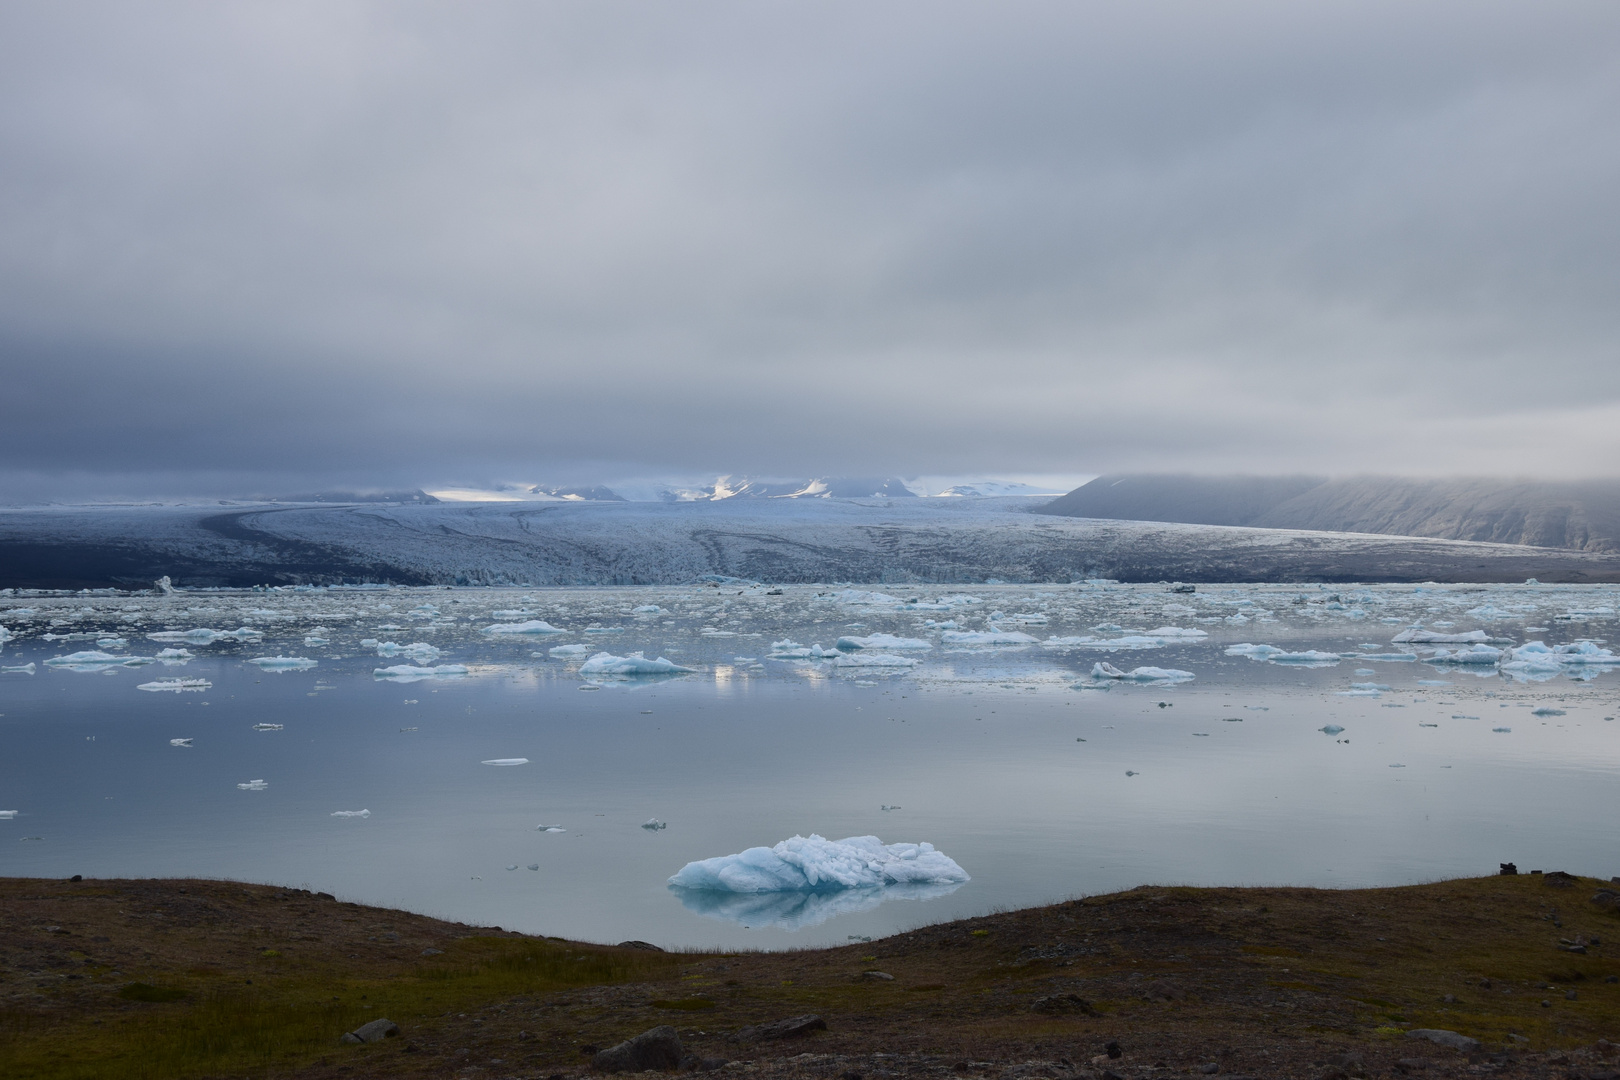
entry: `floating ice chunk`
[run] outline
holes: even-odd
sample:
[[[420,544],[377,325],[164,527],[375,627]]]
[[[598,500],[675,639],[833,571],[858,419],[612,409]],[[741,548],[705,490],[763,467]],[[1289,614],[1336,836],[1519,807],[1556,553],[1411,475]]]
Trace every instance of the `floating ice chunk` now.
[[[655,604],[644,604],[631,609],[633,614],[650,615],[664,614],[664,609]]]
[[[1185,681],[1195,678],[1194,673],[1175,669],[1167,669],[1155,667],[1138,667],[1126,672],[1104,662],[1097,662],[1093,668],[1090,676],[1095,680],[1115,680],[1119,681],[1169,683]]]
[[[1484,642],[1489,640],[1489,636],[1481,629],[1459,634],[1438,633],[1434,631],[1413,628],[1401,632],[1391,639],[1392,643],[1400,644],[1407,643],[1441,643],[1454,644]]]
[[[0,645],[16,636],[4,626],[0,624]]]
[[[552,657],[563,659],[585,656],[590,650],[591,646],[581,643],[553,647],[548,650],[548,654]]]
[[[1349,654],[1352,658],[1361,660],[1383,662],[1416,662],[1419,658],[1417,653],[1400,652],[1398,653],[1363,653]]]
[[[669,879],[670,884],[684,888],[738,893],[825,892],[900,884],[963,883],[970,878],[957,863],[927,843],[899,843],[886,845],[876,836],[860,836],[832,842],[814,833],[808,837],[796,835],[771,847],[757,847],[732,855],[691,862]]]
[[[193,748],[193,737],[188,737],[184,738],[170,738],[169,745],[180,748]]]
[[[520,757],[518,758],[503,758],[482,760],[481,764],[506,767],[513,766],[518,766],[528,764],[530,759]]]
[[[900,805],[883,804],[879,806],[881,811],[890,812],[903,809]]]
[[[33,662],[21,665],[13,665],[0,667],[0,672],[9,673],[22,673],[32,675],[36,673],[36,667]]]
[[[532,620],[523,622],[495,624],[484,628],[483,633],[493,635],[538,634],[560,634],[570,632],[553,626],[544,620]]]
[[[143,691],[158,692],[179,692],[202,691],[211,688],[211,681],[200,678],[178,678],[159,680],[140,684],[135,688]]]
[[[990,631],[946,631],[942,633],[942,640],[945,644],[971,646],[1000,646],[1036,644],[1038,639],[1032,636],[1018,631],[988,630]]]
[[[1585,664],[1620,665],[1620,656],[1609,650],[1601,648],[1591,640],[1581,640],[1570,644],[1551,647],[1540,641],[1530,642],[1511,651],[1513,660],[1533,664],[1560,665],[1581,665]]]
[[[531,863],[526,867],[531,871],[537,871],[541,868],[538,863]]]
[[[839,650],[852,651],[864,649],[917,650],[931,650],[934,646],[924,639],[900,637],[884,633],[877,633],[863,637],[848,636],[837,639],[834,647]]]
[[[661,656],[655,659],[648,659],[640,652],[634,652],[624,657],[602,652],[594,655],[580,667],[580,674],[587,677],[596,676],[641,677],[694,673],[695,669],[678,665]]]
[[[1425,661],[1432,664],[1495,665],[1505,656],[1503,650],[1477,643],[1472,648],[1451,650],[1439,649]]]
[[[561,833],[567,831],[564,827],[557,825],[538,824],[535,830],[547,833]]]
[[[1541,717],[1553,717],[1566,715],[1566,710],[1557,708],[1547,707],[1543,707],[1532,710],[1531,715]]]
[[[263,779],[255,779],[250,781],[236,784],[237,788],[241,790],[256,791],[261,791],[267,789],[268,785],[267,781]]]
[[[1146,631],[1145,636],[1154,638],[1171,639],[1199,640],[1208,637],[1207,631],[1194,628],[1190,629],[1171,626],[1163,626]]]
[[[1427,679],[1416,680],[1418,685],[1427,686],[1448,686],[1453,684],[1447,680]]]
[[[851,654],[837,654],[830,660],[831,666],[845,668],[910,668],[918,665],[922,662],[915,658],[882,653],[869,653],[863,652]]]
[[[368,818],[372,815],[368,808],[355,811],[347,811],[343,810],[332,812],[330,816],[345,818]]]
[[[667,828],[667,823],[655,818],[651,818],[646,822],[642,823],[640,827],[646,830],[653,831],[663,830]]]
[[[769,658],[782,660],[789,659],[819,659],[830,658],[838,655],[837,650],[825,650],[818,643],[811,646],[804,646],[790,639],[784,639],[772,643],[770,652],[767,654]]]
[[[263,637],[263,633],[247,626],[243,626],[234,631],[222,631],[206,628],[200,628],[187,631],[163,631],[146,634],[149,640],[164,642],[173,642],[197,645],[207,645],[219,641],[256,641]]]
[[[48,666],[64,670],[83,672],[93,672],[120,666],[140,666],[154,662],[151,658],[145,657],[113,655],[98,651],[82,651],[62,656],[54,657],[43,662]]]
[[[1328,724],[1317,730],[1329,736],[1335,736],[1342,733],[1345,729],[1341,726],[1334,724]]]
[[[0,820],[10,820],[16,818],[20,812],[16,810],[0,810]]]
[[[400,665],[376,669],[373,673],[375,679],[402,682],[412,682],[435,678],[456,678],[466,676],[468,672],[467,666],[456,664],[436,666],[422,666]]]
[[[441,650],[429,643],[419,642],[404,644],[393,642],[378,642],[375,647],[378,657],[389,658],[403,656],[419,664],[432,664],[441,654]]]
[[[1511,727],[1496,727],[1492,729],[1493,733],[1511,733]]]
[[[166,648],[159,651],[156,655],[157,660],[167,665],[182,665],[194,658],[194,654],[183,648]]]
[[[246,661],[266,671],[292,671],[307,670],[318,665],[318,661],[309,658],[299,657],[275,656],[254,658]]]
[[[1240,643],[1226,648],[1225,656],[1244,656],[1254,660],[1305,666],[1329,666],[1341,662],[1341,654],[1313,650],[1291,651],[1267,644]]]
[[[279,731],[284,730],[284,724],[276,723],[261,722],[251,725],[251,730],[262,732]]]

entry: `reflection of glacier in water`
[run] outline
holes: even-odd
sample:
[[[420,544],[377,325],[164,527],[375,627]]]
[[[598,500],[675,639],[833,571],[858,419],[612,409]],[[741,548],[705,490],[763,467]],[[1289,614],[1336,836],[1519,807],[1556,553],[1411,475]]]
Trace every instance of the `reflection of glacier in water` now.
[[[931,900],[949,895],[961,887],[962,882],[941,883],[907,883],[859,889],[842,889],[830,892],[803,892],[741,893],[703,889],[691,889],[671,884],[669,888],[687,910],[706,917],[738,924],[747,929],[772,928],[793,931],[816,926],[836,916],[868,911],[890,900]]]

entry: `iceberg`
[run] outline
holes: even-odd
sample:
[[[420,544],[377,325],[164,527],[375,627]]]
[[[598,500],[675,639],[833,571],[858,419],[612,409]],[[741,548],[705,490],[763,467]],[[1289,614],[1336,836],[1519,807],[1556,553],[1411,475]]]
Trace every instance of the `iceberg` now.
[[[1195,678],[1194,673],[1175,669],[1167,669],[1155,667],[1138,667],[1126,672],[1104,662],[1097,662],[1093,668],[1090,676],[1095,680],[1116,680],[1120,681],[1169,683],[1186,681]]]
[[[390,658],[402,656],[423,665],[432,664],[441,654],[441,650],[427,642],[415,642],[407,644],[392,642],[377,642],[375,646],[377,656],[384,658]]]
[[[824,659],[838,655],[837,650],[825,650],[818,643],[807,647],[787,638],[772,643],[768,658],[782,660],[791,659]]]
[[[193,737],[186,737],[184,738],[170,738],[169,743],[172,747],[193,749]]]
[[[268,782],[263,779],[255,779],[250,781],[236,784],[237,788],[241,790],[258,791],[266,790],[268,786]]]
[[[469,670],[463,665],[452,664],[437,666],[422,666],[402,665],[373,669],[374,679],[401,682],[413,682],[433,678],[452,678],[466,676]]]
[[[1264,644],[1241,643],[1229,647],[1224,651],[1227,656],[1245,656],[1253,660],[1309,666],[1328,666],[1340,662],[1343,657],[1339,654],[1314,650],[1296,651],[1285,650],[1275,646]]]
[[[507,758],[489,759],[481,761],[481,764],[493,766],[518,766],[530,763],[528,758]]]
[[[923,639],[901,637],[884,633],[877,633],[863,637],[846,636],[838,638],[835,644],[835,648],[842,651],[852,651],[864,649],[917,650],[932,650],[933,644]]]
[[[316,666],[319,662],[311,658],[279,656],[254,658],[246,661],[266,671],[292,671],[307,670]]]
[[[544,620],[532,620],[518,623],[499,623],[484,628],[483,633],[493,635],[542,634],[560,634],[570,632],[553,626]]]
[[[774,928],[791,932],[819,925],[836,916],[868,911],[890,900],[927,901],[948,895],[961,887],[961,882],[932,884],[904,884],[827,892],[794,891],[790,892],[746,893],[669,887],[687,910],[705,917],[738,924],[746,928]]]
[[[581,643],[557,646],[551,648],[547,651],[551,657],[563,659],[585,656],[590,650],[590,646]]]
[[[142,691],[161,692],[173,692],[202,691],[210,688],[212,684],[207,679],[195,678],[188,679],[180,678],[158,680],[141,684],[135,688]]]
[[[20,673],[32,675],[36,673],[36,668],[34,663],[31,662],[26,664],[0,667],[0,672],[9,673]]]
[[[1495,665],[1504,657],[1503,650],[1477,643],[1472,648],[1451,650],[1438,649],[1424,662],[1440,664]]]
[[[187,631],[165,631],[149,633],[147,638],[154,641],[182,643],[196,645],[207,645],[219,641],[256,641],[263,637],[261,632],[250,627],[244,626],[235,631],[221,631],[205,628],[200,628]]]
[[[584,676],[642,677],[693,673],[696,669],[678,665],[661,656],[655,659],[646,659],[641,652],[634,652],[623,658],[601,651],[588,659],[581,667],[579,673]]]
[[[16,810],[0,810],[0,820],[10,820],[16,818],[20,812]]]
[[[332,812],[330,816],[345,818],[368,818],[372,815],[368,808],[355,811],[345,811],[343,810]]]
[[[1460,644],[1484,642],[1490,639],[1484,631],[1476,630],[1460,634],[1438,633],[1434,631],[1411,628],[1396,635],[1390,640],[1395,644],[1416,643],[1433,643]]]
[[[808,837],[797,835],[772,847],[754,847],[737,854],[690,862],[668,880],[671,885],[686,889],[747,894],[790,892],[832,892],[907,884],[961,884],[971,879],[958,864],[928,843],[885,844],[876,836],[856,836],[833,842],[813,833]]]
[[[990,631],[944,631],[940,637],[945,644],[976,646],[998,646],[1035,644],[1038,640],[1033,636],[1017,631],[988,630]]]
[[[119,666],[140,666],[152,663],[151,658],[135,656],[120,656],[97,651],[82,651],[62,656],[54,657],[43,662],[49,667],[78,672],[93,672]]]

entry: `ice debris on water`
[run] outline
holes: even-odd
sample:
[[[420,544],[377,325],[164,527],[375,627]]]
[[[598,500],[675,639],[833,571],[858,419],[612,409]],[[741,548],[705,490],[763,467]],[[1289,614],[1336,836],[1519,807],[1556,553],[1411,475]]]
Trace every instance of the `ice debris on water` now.
[[[1169,669],[1147,666],[1133,668],[1129,671],[1124,671],[1105,662],[1097,662],[1091,672],[1091,679],[1151,683],[1170,683],[1186,681],[1195,678],[1194,673],[1177,669]]]
[[[580,667],[580,674],[584,676],[644,677],[650,676],[688,674],[693,673],[695,669],[678,665],[662,656],[650,660],[638,651],[622,657],[603,652],[593,655]]]
[[[441,650],[429,643],[423,642],[414,642],[407,644],[392,642],[374,642],[377,655],[382,658],[405,657],[421,665],[431,665],[441,654]]]
[[[960,631],[952,630],[942,632],[941,639],[945,644],[964,646],[1004,646],[1036,644],[1039,640],[1032,636],[1018,631]]]
[[[646,830],[653,831],[663,830],[667,828],[667,823],[656,818],[652,818],[641,824],[641,828]]]
[[[1340,734],[1345,730],[1342,726],[1334,724],[1328,724],[1317,730],[1327,735],[1334,736]]]
[[[556,646],[551,648],[547,651],[551,657],[563,659],[585,656],[590,650],[591,646],[582,643]]]
[[[157,680],[136,685],[138,690],[153,692],[185,692],[202,691],[211,688],[212,684],[209,680],[198,678],[177,678]]]
[[[93,672],[119,666],[139,666],[152,663],[152,659],[147,657],[115,655],[97,651],[81,651],[63,656],[54,657],[43,662],[49,667],[78,672]]]
[[[1230,656],[1244,656],[1250,659],[1275,663],[1305,666],[1331,666],[1343,660],[1341,654],[1316,650],[1292,651],[1267,644],[1240,643],[1228,647],[1224,654]]]
[[[193,741],[194,737],[186,737],[184,738],[173,738],[169,739],[169,745],[173,747],[186,748],[193,748]]]
[[[500,758],[483,760],[481,764],[493,766],[515,766],[524,765],[529,763],[529,759],[520,757],[518,758]]]
[[[255,779],[250,781],[236,784],[237,788],[241,790],[255,791],[259,791],[267,789],[268,785],[267,781],[263,779]]]
[[[1553,717],[1566,715],[1566,711],[1563,709],[1548,707],[1543,707],[1532,710],[1531,715],[1541,717]]]
[[[1505,654],[1502,650],[1485,644],[1475,644],[1471,648],[1451,650],[1437,649],[1425,662],[1434,664],[1495,665],[1500,662]]]
[[[1437,643],[1456,644],[1485,642],[1490,638],[1484,631],[1476,630],[1458,634],[1451,634],[1416,628],[1412,628],[1395,635],[1391,640],[1394,644],[1423,643]]]
[[[219,641],[240,641],[245,642],[258,641],[264,635],[250,626],[243,626],[234,631],[222,631],[206,628],[200,628],[187,631],[163,631],[146,634],[149,640],[164,642],[173,642],[197,645],[207,645]]]
[[[879,806],[881,811],[889,812],[904,809],[899,805],[883,804]]]
[[[529,635],[562,634],[570,631],[553,626],[544,620],[532,620],[518,623],[500,623],[485,627],[483,633],[491,635]]]
[[[1496,727],[1492,729],[1493,733],[1511,733],[1511,727]]]
[[[36,673],[36,668],[34,663],[31,662],[26,664],[0,667],[0,672],[9,673],[19,673],[32,675]]]
[[[246,662],[258,666],[261,670],[278,672],[307,670],[318,665],[318,660],[302,657],[274,656],[252,658]]]
[[[264,722],[252,724],[251,729],[258,732],[267,732],[284,730],[284,724]]]
[[[16,818],[20,812],[16,810],[0,810],[0,820],[10,820]]]
[[[834,645],[837,650],[852,651],[866,649],[914,650],[918,651],[934,649],[932,643],[922,639],[901,637],[884,633],[878,633],[862,637],[848,636],[838,638]]]
[[[971,879],[957,863],[928,843],[899,843],[886,845],[876,836],[856,836],[833,842],[813,833],[808,837],[796,835],[771,847],[754,847],[737,854],[690,862],[669,879],[670,884],[681,888],[736,893],[825,892],[915,883],[962,883]]]
[[[468,669],[465,665],[451,664],[436,666],[423,666],[401,665],[375,669],[373,673],[374,679],[400,682],[412,682],[435,678],[456,678],[468,675]]]
[[[837,654],[829,662],[833,667],[854,668],[910,668],[918,665],[922,662],[915,658],[883,653],[869,653],[863,652],[851,654]]]
[[[372,815],[368,808],[354,811],[344,810],[336,811],[332,812],[330,816],[344,818],[368,818]]]
[[[537,824],[536,831],[548,833],[561,833],[567,831],[564,827],[557,825]]]

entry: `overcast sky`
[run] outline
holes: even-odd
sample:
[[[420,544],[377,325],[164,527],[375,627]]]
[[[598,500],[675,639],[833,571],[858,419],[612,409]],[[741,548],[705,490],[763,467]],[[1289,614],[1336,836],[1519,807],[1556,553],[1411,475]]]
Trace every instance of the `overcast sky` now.
[[[594,482],[646,475],[1084,474],[1131,469],[1594,475],[1620,471],[1620,3],[1224,2],[558,3],[15,3],[0,4],[0,497],[241,492],[339,486]]]

